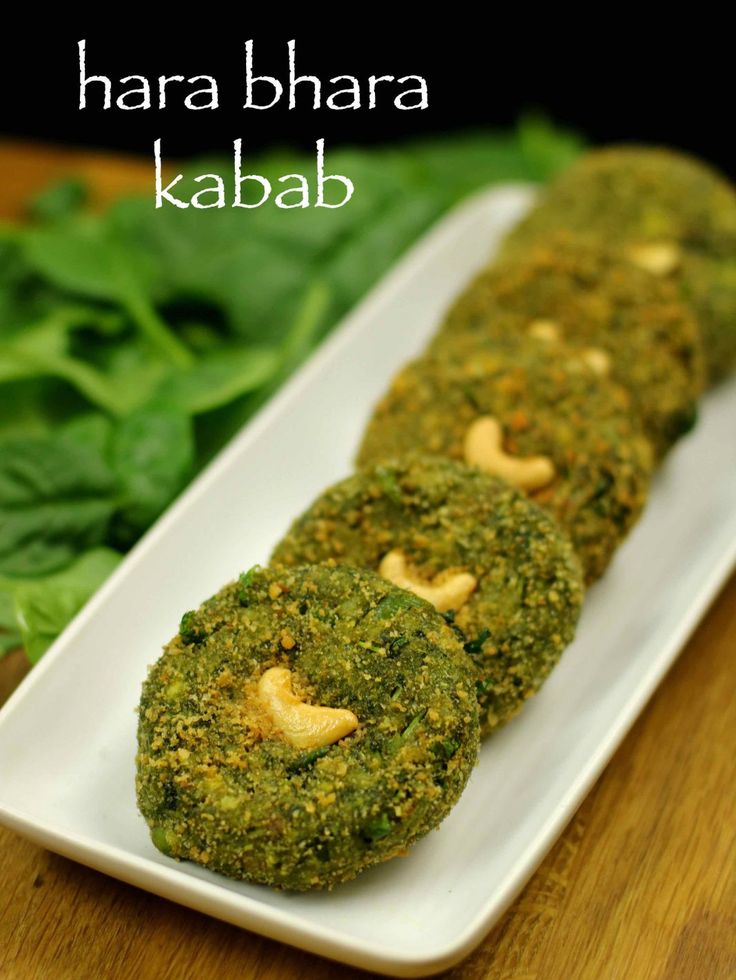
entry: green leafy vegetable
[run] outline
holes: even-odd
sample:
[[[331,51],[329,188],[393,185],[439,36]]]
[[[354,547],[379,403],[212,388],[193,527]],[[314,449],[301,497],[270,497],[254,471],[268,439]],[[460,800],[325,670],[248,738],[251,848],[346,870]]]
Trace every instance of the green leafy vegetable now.
[[[237,346],[205,355],[187,371],[175,374],[160,386],[159,395],[168,404],[189,415],[197,415],[228,404],[241,396],[256,390],[272,378],[279,364],[279,354],[274,348],[250,346]]]
[[[29,212],[30,216],[38,220],[51,222],[62,220],[79,211],[86,201],[87,197],[87,189],[83,181],[72,178],[67,178],[50,185],[34,196],[30,203]]]
[[[37,580],[27,580],[16,582],[0,579],[0,609],[12,599],[16,621],[20,625],[19,636],[30,660],[36,662],[66,625],[76,614],[115,568],[122,557],[111,549],[99,548],[83,554],[64,570]]]
[[[186,483],[192,472],[194,449],[191,421],[187,415],[175,409],[162,406],[146,408],[126,418],[114,429],[111,437],[109,458],[119,491],[119,511],[117,515],[116,540],[123,545],[131,544],[169,504]]]
[[[91,448],[60,437],[36,437],[27,439],[13,438],[0,442],[0,574],[24,576],[52,572],[71,562],[76,555],[104,542],[115,507],[116,491],[112,472],[102,456]]]
[[[69,355],[70,337],[73,330],[95,321],[99,315],[97,311],[80,306],[64,305],[50,312],[40,321],[0,342],[0,382],[47,377],[55,377],[66,381],[77,389],[80,394],[99,407],[114,414],[123,414],[127,407],[127,401],[121,392],[110,386],[107,379],[91,365]]]
[[[14,649],[20,647],[22,643],[21,633],[17,625],[15,605],[13,595],[8,591],[3,591],[0,582],[0,657]]]
[[[192,356],[158,315],[153,304],[157,268],[150,259],[115,234],[115,229],[107,226],[103,220],[84,216],[71,224],[28,230],[23,237],[25,257],[34,270],[56,286],[71,293],[117,303],[128,313],[133,322],[154,347],[180,367],[187,367],[192,361]]]

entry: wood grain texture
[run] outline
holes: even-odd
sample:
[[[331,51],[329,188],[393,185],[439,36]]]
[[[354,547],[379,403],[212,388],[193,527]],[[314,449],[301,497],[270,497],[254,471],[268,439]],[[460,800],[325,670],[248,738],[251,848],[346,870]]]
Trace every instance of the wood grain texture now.
[[[472,956],[448,974],[453,980],[619,980],[719,980],[736,976],[736,576],[727,586],[604,773],[525,890]],[[69,980],[137,978],[217,980],[356,980],[367,975],[260,938],[127,886],[52,854],[0,828],[0,978],[10,980]],[[33,189],[29,173],[44,181],[75,164],[96,178],[98,158],[14,146],[0,149],[0,214],[21,213],[16,195]],[[109,158],[101,200],[131,187],[127,162]],[[0,691],[14,684],[23,668],[21,656],[0,663]],[[23,166],[27,176],[10,181],[8,172]]]

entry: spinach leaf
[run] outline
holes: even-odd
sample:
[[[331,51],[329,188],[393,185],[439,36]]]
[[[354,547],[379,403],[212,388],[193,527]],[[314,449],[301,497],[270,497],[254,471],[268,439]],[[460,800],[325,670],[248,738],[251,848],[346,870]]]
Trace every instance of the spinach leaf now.
[[[59,634],[116,567],[121,559],[119,554],[107,548],[99,548],[87,552],[61,572],[36,580],[27,580],[16,583],[0,582],[0,590],[4,587],[9,591],[0,591],[0,598],[4,595],[12,597],[19,636],[31,662],[35,663]]]
[[[320,330],[324,326],[326,314],[330,303],[330,293],[323,281],[315,281],[309,285],[303,297],[293,322],[283,340],[277,370],[258,390],[234,400],[197,419],[196,426],[197,461],[201,467],[240,429],[280,386],[283,382],[304,359],[315,344]]]
[[[0,658],[5,654],[21,646],[22,642],[20,631],[17,625],[13,595],[9,591],[5,591],[0,580]]]
[[[104,542],[116,504],[117,495],[113,473],[103,457],[95,448],[56,435],[23,438],[11,437],[0,442],[0,572],[9,575],[38,575],[59,569],[72,560],[76,554]]]
[[[113,531],[113,541],[120,546],[129,546],[157,518],[184,486],[191,476],[194,456],[193,432],[190,417],[174,408],[162,405],[144,408],[121,421],[113,430],[110,448],[110,463],[119,491],[119,507]]]
[[[329,284],[336,302],[335,315],[340,315],[348,309],[374,285],[385,271],[417,238],[421,233],[441,212],[434,196],[425,192],[417,191],[405,200],[393,202],[384,210],[379,211],[369,220],[326,261],[323,273]]]
[[[149,257],[127,244],[116,235],[113,228],[102,219],[85,216],[72,223],[27,230],[22,237],[25,258],[36,271],[58,287],[77,295],[115,302],[124,308],[141,332],[155,348],[180,367],[186,367],[193,361],[190,353],[157,314],[153,303],[157,278],[156,266]]]
[[[0,442],[11,436],[34,436],[46,434],[56,421],[57,407],[53,399],[49,402],[49,397],[54,385],[45,380],[32,379],[4,384],[0,383]]]
[[[159,389],[158,397],[185,414],[196,415],[227,404],[263,385],[274,375],[281,361],[276,348],[252,346],[230,346],[226,349],[205,355],[189,370],[172,374]]]
[[[68,296],[39,276],[24,257],[20,242],[22,234],[20,229],[0,225],[0,338],[4,339],[16,330],[21,329],[52,311],[58,306],[68,302]]]
[[[107,417],[99,413],[89,413],[77,415],[63,426],[60,432],[64,440],[74,442],[95,452],[102,458],[107,459],[114,426],[113,422]]]
[[[125,415],[140,409],[155,398],[166,382],[177,370],[166,358],[144,341],[125,335],[115,342],[103,345],[87,343],[84,351],[87,361],[94,366],[107,387],[113,393],[114,403],[119,410],[113,414]],[[89,399],[102,408],[106,407]]]
[[[32,218],[42,222],[57,222],[67,218],[80,210],[87,200],[87,187],[83,180],[72,178],[66,178],[53,183],[35,195],[29,205],[29,214]]]
[[[222,312],[232,335],[259,343],[278,341],[290,323],[304,287],[305,265],[312,260],[309,253],[294,254],[284,243],[254,233],[250,213],[246,218],[236,210],[190,212],[172,209],[156,212],[135,202],[123,202],[111,216],[120,237],[157,271],[162,299],[178,298],[212,305]]]
[[[17,576],[46,574],[67,565],[78,553],[110,540],[128,545],[157,518],[190,478],[193,458],[193,438],[190,418],[172,407],[158,406],[141,410],[114,424],[102,416],[84,416],[50,435],[31,438],[10,438],[0,441],[0,573]]]
[[[12,335],[6,340],[0,339],[0,383],[22,379],[45,377],[56,377],[71,384],[80,394],[99,407],[114,414],[121,414],[127,409],[127,399],[124,391],[110,384],[108,379],[93,366],[80,359],[68,356],[69,335],[76,328],[87,324],[96,317],[96,311],[83,307],[64,305],[48,314],[44,320]]]

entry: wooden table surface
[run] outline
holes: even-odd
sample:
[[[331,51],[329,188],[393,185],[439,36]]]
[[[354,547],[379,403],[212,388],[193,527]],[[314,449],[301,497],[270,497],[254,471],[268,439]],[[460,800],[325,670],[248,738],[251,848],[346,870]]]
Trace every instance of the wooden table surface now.
[[[457,980],[530,980],[695,978],[718,980],[736,975],[736,576],[724,590],[606,770],[525,890],[472,956],[447,975]],[[188,910],[63,859],[0,828],[0,979],[5,980],[72,980],[134,978],[218,980],[346,980],[367,975],[278,944]],[[0,217],[20,217],[24,197],[45,181],[65,173],[82,173],[91,179],[100,204],[126,189],[151,187],[149,162],[14,143],[0,146]],[[0,662],[0,700],[26,670],[21,653]]]

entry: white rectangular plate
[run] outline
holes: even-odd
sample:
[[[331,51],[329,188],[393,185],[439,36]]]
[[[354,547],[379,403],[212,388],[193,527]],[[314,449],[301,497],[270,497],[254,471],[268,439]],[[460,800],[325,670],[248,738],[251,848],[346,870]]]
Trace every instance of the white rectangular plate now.
[[[423,975],[449,967],[471,951],[524,884],[597,777],[725,579],[736,557],[736,384],[725,386],[705,399],[699,428],[679,445],[658,475],[648,510],[601,583],[590,592],[578,636],[542,692],[513,723],[485,745],[464,797],[440,829],[419,843],[406,859],[393,861],[328,894],[290,895],[231,881],[190,864],[178,864],[154,850],[134,798],[135,710],[146,668],[176,629],[180,616],[242,570],[263,561],[291,521],[327,484],[348,473],[368,411],[397,367],[421,349],[446,306],[532,199],[530,189],[511,186],[480,194],[451,213],[404,258],[299,373],[161,519],[71,625],[0,713],[0,821],[44,846],[175,901],[271,937],[362,967],[405,976]]]

